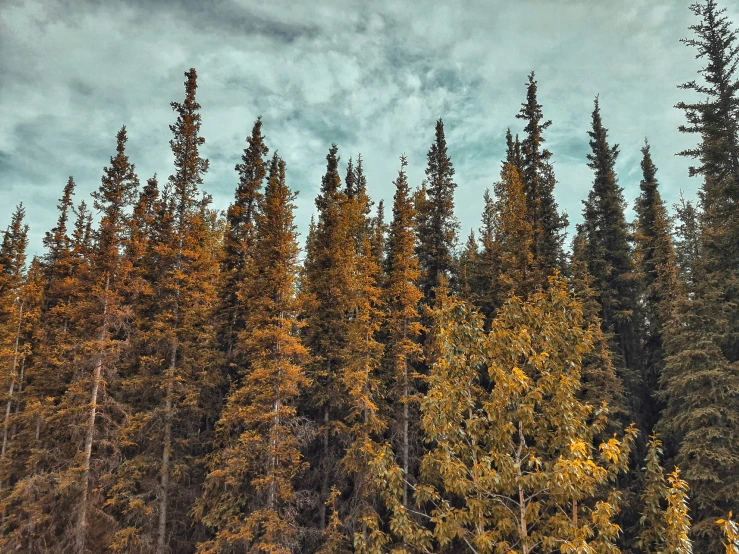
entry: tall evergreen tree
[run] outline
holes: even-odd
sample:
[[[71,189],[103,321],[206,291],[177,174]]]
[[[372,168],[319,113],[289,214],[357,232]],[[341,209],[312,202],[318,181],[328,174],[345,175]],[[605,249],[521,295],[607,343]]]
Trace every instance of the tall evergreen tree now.
[[[523,161],[522,146],[517,133],[514,139],[509,127],[506,132],[506,157],[503,162],[503,166],[508,165],[514,166],[520,174],[523,169]]]
[[[392,409],[390,420],[395,422],[391,429],[392,443],[398,455],[404,476],[403,493],[403,504],[409,506],[409,488],[416,470],[419,445],[413,429],[417,421],[419,378],[417,363],[422,359],[422,349],[419,341],[423,328],[420,322],[419,305],[423,296],[419,286],[420,275],[419,262],[413,254],[416,246],[416,238],[414,226],[415,214],[406,172],[407,160],[401,156],[401,167],[396,178],[392,220],[389,231],[386,270],[387,277],[385,288],[387,349],[386,360],[388,375],[388,396]]]
[[[0,451],[0,491],[7,480],[5,466],[8,447],[12,408],[17,401],[18,389],[22,385],[19,372],[24,358],[25,343],[24,336],[25,327],[24,315],[27,319],[29,306],[24,304],[27,299],[23,293],[26,277],[26,250],[28,242],[28,225],[24,222],[25,210],[20,203],[12,215],[10,224],[4,233],[0,253],[0,358],[2,365],[2,405],[4,409],[2,432],[2,445]]]
[[[501,180],[495,185],[494,244],[497,274],[494,278],[494,293],[497,297],[495,304],[501,306],[512,293],[524,299],[533,291],[535,282],[534,231],[532,224],[527,216],[528,212],[524,186],[518,173],[514,166],[505,165],[501,173]]]
[[[191,543],[198,528],[192,526],[189,513],[204,473],[203,464],[217,416],[218,402],[215,392],[220,388],[213,316],[217,295],[218,260],[213,251],[214,222],[208,206],[211,197],[198,191],[209,163],[199,152],[204,140],[199,134],[201,117],[196,99],[197,73],[192,69],[185,73],[185,101],[171,104],[178,117],[170,129],[174,135],[170,143],[175,159],[175,169],[161,198],[156,204],[156,217],[153,226],[155,240],[150,241],[147,264],[158,269],[152,285],[156,300],[154,310],[136,314],[136,344],[142,355],[135,376],[122,384],[122,393],[134,415],[128,419],[122,433],[123,461],[108,491],[108,507],[122,523],[110,546],[115,551],[139,550],[161,554]]]
[[[587,247],[587,237],[583,227],[579,226],[573,242],[570,272],[570,281],[578,300],[582,303],[583,316],[593,335],[593,348],[583,356],[581,380],[582,387],[580,398],[598,409],[607,404],[610,422],[601,438],[606,438],[617,432],[622,422],[628,418],[628,402],[625,397],[623,384],[616,372],[609,347],[609,336],[601,329],[599,294],[593,284],[593,278],[589,271],[586,257]]]
[[[671,221],[660,195],[656,175],[657,169],[652,161],[649,144],[645,142],[642,152],[641,166],[643,175],[640,185],[641,193],[636,202],[635,209],[637,216],[634,238],[636,243],[635,254],[639,276],[644,288],[644,322],[643,326],[644,352],[643,379],[647,394],[652,398],[658,390],[660,376],[664,364],[663,331],[671,316],[671,311],[678,287],[677,265],[671,235]],[[656,424],[662,407],[655,397],[645,405],[644,416],[645,429],[651,429]]]
[[[682,89],[691,90],[702,96],[698,102],[680,102],[676,106],[686,112],[687,124],[679,127],[681,132],[699,134],[700,144],[680,154],[696,159],[697,165],[690,169],[690,174],[701,176],[703,181],[699,194],[701,206],[701,232],[707,271],[714,275],[721,292],[721,301],[733,306],[725,335],[720,338],[720,346],[730,362],[739,361],[739,311],[736,307],[739,302],[739,157],[739,79],[736,74],[739,63],[739,50],[736,33],[724,10],[720,8],[715,0],[706,0],[692,5],[690,9],[700,21],[690,27],[694,34],[693,38],[683,39],[683,43],[696,50],[696,57],[705,60],[705,64],[699,71],[703,81],[691,81],[682,85]]]
[[[346,396],[347,412],[344,422],[349,442],[341,463],[351,482],[350,489],[341,504],[335,492],[332,501],[333,520],[342,521],[343,533],[337,533],[336,524],[327,533],[320,551],[327,554],[346,551],[346,545],[358,540],[372,541],[380,525],[379,516],[376,510],[376,494],[369,475],[367,445],[379,442],[387,425],[382,408],[384,390],[380,370],[384,347],[378,340],[383,321],[382,272],[376,251],[379,231],[372,228],[373,224],[370,214],[371,201],[368,195],[360,156],[353,170],[353,191],[346,190],[347,201],[344,209],[354,241],[355,250],[353,260],[351,291],[344,360],[337,375]]]
[[[264,142],[261,117],[253,125],[251,135],[246,138],[248,145],[243,151],[241,163],[235,165],[239,180],[234,199],[227,212],[227,226],[223,242],[223,260],[221,266],[221,271],[223,282],[220,292],[219,314],[221,319],[220,343],[230,359],[233,352],[238,334],[243,330],[246,307],[239,297],[244,282],[251,277],[244,273],[249,266],[248,259],[252,254],[251,249],[254,241],[255,227],[255,219],[262,194],[261,190],[267,171],[265,158],[269,151]]]
[[[531,225],[534,239],[531,247],[538,274],[536,285],[546,286],[548,276],[557,268],[562,267],[564,232],[567,225],[566,219],[559,214],[554,195],[556,180],[551,162],[551,152],[542,146],[545,141],[543,134],[552,122],[543,118],[542,105],[538,103],[537,92],[537,82],[533,71],[528,77],[527,90],[527,97],[516,117],[526,122],[524,129],[525,135],[518,148],[514,142],[511,147],[510,134],[507,138],[508,148],[507,161],[517,167],[524,186],[529,225]]]
[[[476,266],[477,282],[476,304],[486,319],[486,326],[490,322],[495,311],[499,307],[498,282],[498,272],[500,267],[499,252],[496,241],[497,229],[497,218],[496,214],[497,208],[496,200],[491,195],[489,189],[486,189],[483,196],[484,205],[481,217],[481,225],[479,232],[480,249]]]
[[[421,273],[420,286],[424,296],[424,302],[431,306],[435,297],[434,291],[445,278],[456,287],[455,251],[457,246],[459,223],[454,213],[454,193],[457,185],[454,179],[455,171],[450,157],[448,153],[443,121],[439,119],[436,123],[435,138],[427,154],[426,177],[423,188],[424,194],[418,195],[419,201],[415,207],[417,214],[417,229],[418,241],[416,249]]]
[[[614,166],[619,152],[618,145],[609,146],[607,131],[602,122],[598,98],[596,96],[592,119],[592,129],[589,133],[592,153],[588,154],[589,166],[594,172],[593,186],[584,205],[583,215],[584,219],[583,228],[587,239],[585,256],[594,287],[598,292],[601,309],[600,315],[603,332],[612,337],[612,349],[615,364],[629,398],[632,402],[632,416],[641,421],[639,415],[648,401],[641,373],[642,361],[639,322],[639,293],[631,245],[631,238],[624,214],[625,206],[622,189],[618,184]]]
[[[348,408],[346,394],[339,377],[347,353],[348,317],[353,306],[352,287],[355,262],[356,230],[347,214],[348,198],[342,189],[338,166],[338,146],[332,145],[326,157],[327,165],[319,194],[315,202],[319,212],[317,223],[313,226],[307,241],[307,251],[302,286],[305,297],[305,342],[313,357],[306,371],[312,383],[305,396],[304,413],[314,421],[319,429],[318,437],[309,452],[308,459],[311,469],[308,479],[308,486],[318,491],[318,511],[308,515],[309,519],[317,518],[312,522],[322,533],[328,524],[326,503],[330,498],[332,486],[344,487],[339,481],[345,477],[338,464],[343,457],[348,439],[344,423]]]
[[[218,424],[217,450],[211,457],[204,495],[195,509],[205,523],[216,530],[215,539],[200,544],[199,551],[216,553],[237,551],[287,553],[295,551],[297,543],[294,478],[305,466],[300,450],[303,431],[296,410],[296,399],[308,383],[302,365],[308,355],[297,334],[299,304],[296,295],[298,248],[293,216],[295,194],[290,191],[285,182],[285,163],[274,154],[262,205],[256,220],[253,258],[248,262],[254,265],[253,277],[244,287],[245,300],[251,305],[244,330],[240,333],[238,347],[245,364],[240,370],[241,380],[232,390]]]
[[[665,365],[660,380],[661,389],[660,398],[665,404],[659,426],[676,451],[675,461],[682,468],[685,478],[691,483],[692,495],[691,507],[693,515],[696,546],[699,551],[716,551],[721,543],[714,521],[733,508],[732,504],[739,495],[739,448],[737,444],[737,431],[739,427],[739,366],[727,360],[720,347],[721,334],[728,324],[728,306],[722,300],[722,287],[706,268],[706,256],[699,256],[694,265],[683,272],[689,276],[685,291],[675,301],[671,320],[664,330]],[[693,226],[689,221],[681,224],[680,229],[690,232]],[[688,236],[679,241],[683,243],[693,240]],[[693,212],[686,210],[681,213],[690,217]]]

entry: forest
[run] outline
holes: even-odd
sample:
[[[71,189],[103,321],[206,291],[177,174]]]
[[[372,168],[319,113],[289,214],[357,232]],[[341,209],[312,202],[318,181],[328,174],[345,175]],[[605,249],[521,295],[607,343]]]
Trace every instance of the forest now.
[[[676,106],[695,145],[684,152],[700,187],[696,200],[667,206],[661,196],[658,172],[646,140],[641,151],[641,187],[630,222],[614,165],[619,154],[596,96],[588,135],[592,184],[573,234],[553,195],[557,182],[535,73],[530,73],[518,117],[525,125],[522,135],[508,134],[499,176],[484,194],[479,231],[462,238],[455,212],[455,173],[441,118],[435,123],[422,184],[409,183],[405,155],[398,158],[392,205],[373,201],[360,155],[341,165],[338,146],[330,145],[309,231],[301,243],[294,220],[296,193],[287,182],[285,162],[268,139],[269,121],[255,120],[236,168],[234,199],[226,211],[214,206],[203,186],[207,173],[195,68],[185,72],[184,100],[172,102],[170,176],[141,181],[127,153],[127,127],[119,129],[99,186],[89,199],[75,199],[75,180],[71,175],[61,189],[56,224],[43,236],[43,253],[31,258],[25,208],[19,203],[2,236],[0,251],[0,368],[2,435],[0,458],[0,551],[9,553],[250,554],[264,553],[683,554],[739,553],[739,454],[739,43],[735,25],[715,0],[703,0],[691,6],[694,22],[683,42],[702,64],[696,80],[680,85],[687,99]]]

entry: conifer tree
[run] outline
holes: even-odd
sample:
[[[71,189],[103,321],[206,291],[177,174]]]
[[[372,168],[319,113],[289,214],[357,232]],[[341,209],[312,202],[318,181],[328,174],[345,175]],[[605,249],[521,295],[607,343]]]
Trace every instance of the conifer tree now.
[[[589,133],[592,153],[588,154],[589,166],[594,172],[593,186],[584,205],[583,215],[584,219],[583,228],[587,239],[585,256],[594,287],[598,293],[601,307],[600,317],[603,331],[612,338],[612,351],[619,376],[632,403],[632,418],[643,411],[648,398],[645,394],[641,373],[642,359],[639,338],[639,309],[638,286],[632,254],[629,229],[624,216],[625,205],[622,188],[618,184],[614,166],[619,152],[618,145],[610,146],[608,142],[607,130],[603,125],[597,96],[592,116],[592,129]]]
[[[737,446],[736,431],[739,427],[739,367],[726,359],[719,345],[720,330],[727,325],[726,305],[721,302],[720,288],[705,269],[704,258],[699,258],[696,266],[690,269],[691,280],[687,285],[687,293],[681,294],[675,302],[673,316],[664,333],[666,358],[660,382],[661,387],[660,398],[665,404],[659,426],[675,446],[677,453],[675,460],[681,468],[693,491],[691,504],[697,548],[701,551],[716,550],[720,542],[713,521],[732,508],[732,504],[739,495],[739,450]]]
[[[244,329],[245,306],[239,299],[240,290],[249,276],[244,273],[245,269],[250,266],[247,260],[252,254],[250,250],[254,240],[255,218],[262,193],[261,190],[267,171],[265,158],[270,151],[264,143],[261,117],[254,122],[251,134],[247,139],[248,147],[244,149],[241,162],[235,168],[239,176],[239,181],[234,200],[226,215],[228,224],[223,241],[223,260],[221,266],[223,284],[220,293],[220,303],[219,310],[222,320],[222,325],[220,342],[229,357],[233,351],[236,337]]]
[[[599,295],[593,284],[593,278],[588,269],[586,256],[587,248],[587,240],[585,231],[580,225],[573,241],[570,269],[572,287],[578,299],[582,304],[583,316],[593,334],[593,349],[583,356],[581,380],[582,387],[580,398],[598,409],[605,403],[608,407],[610,423],[607,427],[602,438],[610,436],[629,419],[628,403],[624,395],[623,383],[616,373],[609,347],[608,337],[601,329]]]
[[[700,235],[700,227],[698,219],[698,212],[693,202],[687,200],[681,195],[679,203],[674,204],[676,222],[674,242],[676,260],[678,267],[680,279],[688,284],[694,280],[691,274],[693,268],[697,267],[700,258],[702,254],[702,243]]]
[[[501,173],[501,180],[495,185],[494,246],[496,250],[497,274],[495,282],[496,305],[502,305],[512,293],[524,298],[533,290],[535,281],[534,230],[528,216],[527,203],[523,184],[515,167],[506,164]]]
[[[459,277],[458,294],[460,298],[474,304],[476,303],[478,290],[477,281],[478,243],[473,230],[470,230],[466,243],[459,257],[458,268]]]
[[[522,147],[517,133],[515,137],[515,141],[509,127],[506,132],[506,157],[503,162],[503,166],[508,165],[514,166],[520,174],[523,169]]]
[[[337,487],[329,498],[332,509],[332,522],[342,522],[341,530],[335,523],[329,525],[320,553],[342,552],[345,545],[359,539],[370,540],[380,524],[375,505],[376,495],[370,479],[366,445],[380,440],[387,423],[381,410],[383,397],[380,369],[384,347],[378,340],[383,321],[383,303],[381,287],[382,272],[377,253],[380,230],[374,228],[370,214],[371,208],[360,154],[356,165],[347,170],[347,181],[345,185],[346,202],[343,209],[350,235],[354,241],[350,284],[349,315],[347,323],[345,351],[342,355],[344,362],[339,368],[337,376],[342,386],[347,406],[347,412],[344,422],[348,443],[341,465],[351,481],[350,492],[340,501]],[[344,540],[339,537],[338,530],[343,531]]]
[[[455,252],[458,236],[459,223],[454,213],[454,193],[457,186],[454,180],[455,171],[448,153],[443,121],[439,119],[436,123],[435,138],[427,154],[426,178],[415,208],[417,213],[417,232],[418,240],[416,251],[419,261],[419,268],[421,272],[420,287],[424,295],[424,301],[428,306],[433,305],[434,291],[445,277],[452,286],[456,286]]]
[[[28,308],[24,291],[26,276],[26,250],[28,242],[28,225],[24,223],[25,209],[20,203],[12,215],[10,224],[4,233],[0,253],[0,358],[2,365],[2,401],[3,410],[2,443],[0,451],[0,491],[7,481],[5,467],[13,405],[17,402],[18,389],[22,382],[20,372],[24,359],[26,325],[24,319],[28,317]]]
[[[677,107],[685,111],[687,124],[679,127],[680,132],[699,134],[700,142],[696,147],[683,151],[682,155],[694,158],[698,164],[690,169],[690,174],[701,176],[703,181],[699,195],[701,207],[700,222],[706,269],[719,288],[722,302],[732,307],[726,334],[718,338],[724,354],[731,363],[739,360],[739,311],[735,308],[739,300],[739,201],[739,79],[736,74],[739,61],[736,33],[724,10],[720,8],[715,0],[705,0],[689,6],[699,21],[690,27],[695,37],[681,40],[684,44],[696,50],[696,58],[705,59],[703,67],[699,70],[702,80],[694,80],[681,85],[681,89],[690,90],[700,95],[701,101],[677,103]]]
[[[644,354],[643,379],[648,395],[653,398],[658,389],[659,379],[664,363],[663,338],[663,329],[671,317],[671,310],[678,287],[677,265],[671,235],[671,221],[660,195],[656,175],[657,169],[652,160],[649,145],[646,141],[642,151],[641,165],[643,176],[640,186],[641,194],[634,205],[637,217],[634,239],[636,244],[635,254],[639,276],[644,288]],[[646,429],[651,429],[657,422],[661,408],[659,403],[654,397],[651,402],[647,402],[644,412]]]
[[[556,181],[550,160],[552,155],[550,151],[542,146],[545,141],[543,134],[551,124],[550,120],[544,121],[542,107],[537,98],[537,82],[532,71],[528,76],[527,97],[516,117],[526,122],[524,129],[526,135],[518,148],[514,142],[511,148],[510,134],[507,138],[508,148],[507,161],[517,168],[524,186],[528,219],[532,229],[534,239],[531,246],[538,273],[536,284],[542,286],[546,285],[548,276],[557,268],[561,268],[564,233],[568,221],[559,214],[557,204],[554,198],[554,189]]]
[[[213,314],[217,297],[218,258],[212,252],[214,227],[212,214],[208,208],[210,197],[198,191],[209,163],[199,152],[205,138],[200,136],[200,107],[196,100],[197,78],[195,69],[185,72],[185,101],[171,103],[178,119],[170,128],[174,136],[170,143],[175,159],[175,171],[156,206],[156,213],[147,261],[156,277],[152,285],[155,297],[154,310],[136,314],[136,342],[142,358],[134,376],[120,386],[133,414],[120,434],[124,459],[108,489],[108,507],[121,523],[121,528],[112,539],[112,551],[125,551],[135,548],[160,554],[192,542],[190,535],[199,531],[192,527],[189,513],[196,497],[198,484],[203,477],[203,465],[218,411],[216,392],[221,384],[215,347],[215,329]]]
[[[237,551],[287,553],[295,551],[296,539],[294,476],[306,466],[299,449],[305,434],[296,411],[296,399],[308,383],[302,365],[308,354],[297,335],[299,303],[296,294],[298,248],[293,216],[295,194],[290,191],[285,182],[285,163],[274,154],[261,208],[257,216],[254,240],[253,277],[245,286],[244,294],[251,307],[237,346],[244,361],[240,382],[232,390],[218,424],[218,448],[209,461],[210,470],[205,485],[205,493],[195,509],[205,524],[216,530],[215,539],[200,544],[199,551],[216,553]]]
[[[91,280],[92,290],[88,300],[79,307],[87,312],[87,323],[93,336],[89,339],[90,345],[86,347],[93,360],[91,373],[75,381],[65,395],[70,405],[67,409],[71,412],[78,408],[74,405],[83,397],[86,389],[90,399],[85,411],[84,446],[77,470],[81,473],[79,512],[76,534],[76,551],[81,554],[87,551],[87,540],[89,522],[93,516],[90,495],[92,475],[91,466],[95,437],[108,438],[110,431],[97,429],[97,420],[101,402],[106,396],[104,385],[114,374],[115,368],[114,361],[125,333],[128,314],[124,290],[130,268],[130,262],[123,256],[128,228],[128,209],[132,206],[139,183],[134,166],[130,163],[125,151],[127,139],[125,126],[117,134],[117,152],[105,169],[100,188],[93,193],[94,207],[102,214],[91,259]],[[102,456],[109,454],[103,446],[98,453]]]
[[[409,484],[415,471],[418,447],[417,440],[413,431],[417,417],[419,378],[417,363],[422,359],[422,348],[419,341],[423,328],[420,322],[419,305],[423,296],[419,286],[420,275],[418,259],[413,255],[417,243],[414,226],[415,214],[406,172],[407,162],[403,155],[397,178],[394,182],[396,188],[393,203],[393,218],[390,225],[386,269],[387,278],[384,293],[386,308],[386,334],[387,338],[386,359],[388,374],[388,397],[392,410],[390,420],[395,422],[391,429],[391,436],[396,437],[393,441],[405,479],[402,489],[404,506],[409,506]]]
[[[317,222],[312,228],[307,241],[307,251],[302,286],[305,297],[305,343],[313,356],[306,372],[312,383],[305,396],[304,413],[316,423],[319,431],[315,443],[309,452],[308,461],[311,467],[306,486],[318,491],[318,513],[309,514],[318,530],[324,531],[328,522],[327,506],[333,486],[344,487],[338,482],[345,477],[339,465],[348,441],[347,431],[344,423],[348,413],[347,398],[340,377],[347,350],[348,321],[353,305],[352,283],[354,279],[356,236],[356,227],[349,217],[347,208],[350,202],[342,189],[338,168],[338,148],[334,143],[326,156],[327,166],[322,181],[320,193],[315,202],[319,212]]]
[[[486,325],[490,322],[495,311],[499,307],[498,280],[498,272],[500,267],[499,254],[496,242],[497,225],[496,210],[496,201],[491,195],[489,189],[486,189],[483,196],[484,206],[481,217],[482,223],[479,232],[480,251],[478,255],[476,273],[477,283],[476,305],[486,319]]]

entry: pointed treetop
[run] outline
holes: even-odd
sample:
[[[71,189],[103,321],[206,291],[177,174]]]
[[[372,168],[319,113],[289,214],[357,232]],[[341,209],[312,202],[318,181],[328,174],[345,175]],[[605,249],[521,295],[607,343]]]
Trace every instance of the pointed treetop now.
[[[594,109],[592,113],[592,129],[587,133],[590,137],[589,143],[593,152],[588,154],[589,166],[599,172],[605,172],[612,171],[619,152],[617,143],[612,146],[608,145],[607,129],[603,126],[599,103],[599,96],[596,96],[594,102]]]
[[[178,115],[176,122],[169,127],[174,136],[169,142],[175,158],[175,173],[169,177],[170,185],[174,187],[177,198],[177,210],[180,218],[196,204],[198,185],[203,183],[203,174],[208,170],[209,160],[200,156],[199,147],[205,143],[205,139],[199,135],[201,123],[200,106],[195,99],[195,94],[197,87],[197,78],[195,69],[190,69],[186,74],[184,103],[172,102],[171,107]]]
[[[641,168],[643,173],[643,179],[641,182],[641,189],[646,192],[648,189],[652,190],[657,188],[657,182],[656,177],[657,169],[652,160],[651,156],[650,145],[647,139],[645,139],[644,145],[641,150],[642,154]]]
[[[327,165],[325,173],[322,178],[321,188],[320,192],[315,201],[319,210],[324,210],[335,198],[340,190],[341,180],[338,170],[338,166],[340,159],[338,155],[338,146],[333,142],[326,156]]]
[[[345,181],[345,191],[348,198],[352,198],[356,195],[355,171],[353,163],[353,159],[350,157],[348,161],[347,166]]]
[[[532,147],[538,151],[540,144],[545,140],[541,137],[541,133],[549,127],[552,122],[548,120],[542,122],[543,116],[542,105],[538,103],[537,96],[537,82],[535,79],[535,74],[532,70],[528,77],[527,88],[527,98],[516,117],[528,121],[524,130],[533,140]]]

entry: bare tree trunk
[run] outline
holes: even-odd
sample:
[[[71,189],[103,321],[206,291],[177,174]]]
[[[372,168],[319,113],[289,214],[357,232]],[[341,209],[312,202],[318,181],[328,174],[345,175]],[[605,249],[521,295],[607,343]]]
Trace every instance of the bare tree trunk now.
[[[110,277],[107,275],[104,296],[103,316],[99,339],[99,348],[94,367],[89,413],[82,468],[82,496],[80,504],[80,512],[77,533],[77,551],[81,554],[85,553],[85,538],[87,527],[87,517],[89,493],[90,464],[94,435],[95,422],[97,411],[99,390],[102,379],[102,370],[104,353],[103,351],[107,333],[108,295]]]
[[[157,554],[162,554],[166,552],[166,533],[168,501],[168,491],[172,435],[173,403],[174,386],[178,344],[175,338],[171,354],[165,403],[165,420],[162,457],[161,478],[161,492],[159,502],[159,513],[157,546],[156,550]]]
[[[578,505],[577,500],[574,500],[573,503],[573,518],[572,516],[573,527],[577,528],[578,522]]]
[[[404,385],[403,422],[403,468],[404,472],[403,489],[403,505],[407,507],[408,505],[408,486],[409,464],[409,394],[408,371],[408,363],[406,359],[404,370]]]
[[[326,523],[327,508],[325,502],[328,497],[329,471],[328,465],[329,447],[329,406],[327,405],[324,410],[324,422],[323,445],[323,462],[324,460],[323,475],[321,493],[320,522],[320,528],[322,532],[325,529]]]
[[[21,301],[19,309],[19,313],[17,329],[14,348],[14,354],[11,372],[10,376],[11,380],[9,388],[9,395],[6,406],[3,428],[3,436],[2,447],[0,455],[0,460],[4,459],[7,448],[9,423],[15,384],[17,366],[19,355],[19,346],[22,322],[23,314],[23,302]],[[2,488],[2,482],[0,479],[0,488]]]
[[[275,398],[273,406],[273,418],[270,432],[271,450],[269,456],[268,474],[271,480],[268,497],[268,509],[274,509],[276,501],[276,485],[273,474],[276,472],[279,461],[277,453],[277,429],[280,424],[280,420],[279,411],[282,405],[279,392],[283,373],[282,369],[281,348],[279,341],[277,341],[273,349],[279,361],[278,378],[275,387]],[[282,321],[285,315],[281,312],[278,320]],[[279,296],[277,300],[279,303]]]
[[[528,532],[526,516],[527,506],[524,490],[521,485],[518,486],[519,498],[520,520],[520,527],[522,550],[523,554],[530,554],[530,547],[528,543]],[[522,454],[525,442],[522,423],[519,421],[519,444],[516,456],[516,467],[519,478],[522,477],[521,465],[522,461]]]

